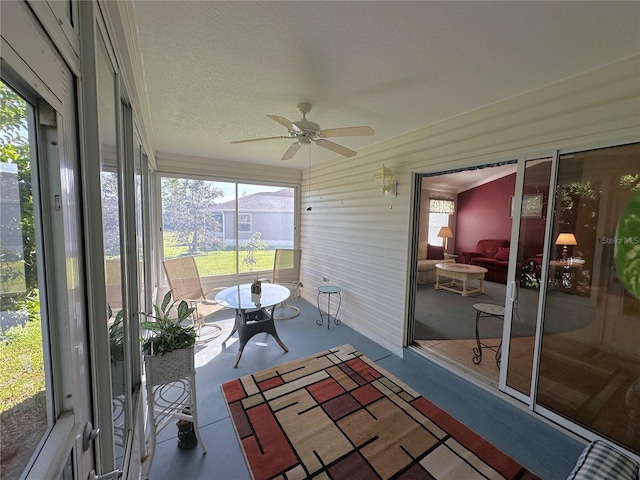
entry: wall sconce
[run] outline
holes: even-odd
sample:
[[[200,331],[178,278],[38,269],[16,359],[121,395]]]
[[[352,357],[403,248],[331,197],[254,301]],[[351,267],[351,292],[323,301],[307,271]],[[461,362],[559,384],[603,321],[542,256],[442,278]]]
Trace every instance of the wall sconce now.
[[[562,260],[566,262],[567,258],[567,246],[570,245],[574,246],[578,244],[575,237],[573,233],[560,233],[557,238],[555,242],[556,245],[563,245],[562,256]]]
[[[386,196],[391,197],[397,197],[397,182],[394,174],[392,170],[384,165],[380,168],[374,172],[374,180],[378,189]]]

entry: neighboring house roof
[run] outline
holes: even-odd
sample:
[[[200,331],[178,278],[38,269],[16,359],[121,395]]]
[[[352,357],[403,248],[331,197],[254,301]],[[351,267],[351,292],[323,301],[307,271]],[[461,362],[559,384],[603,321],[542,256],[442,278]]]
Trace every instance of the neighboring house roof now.
[[[245,211],[253,210],[254,211],[284,211],[290,208],[294,192],[294,188],[287,188],[273,192],[261,192],[249,195],[243,196],[238,199],[238,209]],[[230,210],[235,210],[236,206],[236,201],[232,200],[216,205],[214,209],[223,211]]]

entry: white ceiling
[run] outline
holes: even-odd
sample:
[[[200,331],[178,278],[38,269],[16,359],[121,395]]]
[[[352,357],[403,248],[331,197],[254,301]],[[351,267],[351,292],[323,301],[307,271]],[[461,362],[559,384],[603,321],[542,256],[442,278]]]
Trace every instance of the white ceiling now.
[[[449,117],[528,91],[618,60],[640,52],[640,2],[598,2],[370,1],[279,1],[275,2],[138,0],[134,3],[157,151],[299,168],[337,156],[316,146],[304,146],[292,161],[279,160],[292,141],[280,139],[232,146],[229,141],[286,134],[286,129],[265,115],[279,115],[294,121],[302,118],[295,106],[302,101],[314,105],[308,119],[324,128],[369,125],[377,132],[374,136],[336,138],[331,140],[355,150],[417,129]]]

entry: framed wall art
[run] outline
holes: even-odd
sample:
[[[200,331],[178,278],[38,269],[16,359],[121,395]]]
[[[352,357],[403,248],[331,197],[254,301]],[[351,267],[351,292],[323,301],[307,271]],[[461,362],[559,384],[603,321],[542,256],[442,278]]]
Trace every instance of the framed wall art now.
[[[536,193],[534,194],[523,194],[522,205],[522,210],[521,217],[534,217],[539,218],[542,216],[543,202],[543,193]],[[510,216],[513,217],[515,208],[515,197],[511,195]]]

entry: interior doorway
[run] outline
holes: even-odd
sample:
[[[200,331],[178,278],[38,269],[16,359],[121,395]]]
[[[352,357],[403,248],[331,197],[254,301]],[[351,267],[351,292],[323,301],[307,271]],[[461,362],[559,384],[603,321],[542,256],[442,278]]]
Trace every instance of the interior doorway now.
[[[482,167],[484,179],[478,184],[465,189],[455,184],[461,172],[443,172],[421,177],[421,207],[436,195],[445,195],[456,203],[448,225],[453,233],[447,251],[426,241],[428,208],[422,208],[416,218],[419,235],[414,303],[409,306],[413,321],[409,328],[413,346],[522,401],[534,411],[588,438],[607,438],[636,455],[640,453],[640,374],[638,346],[640,339],[640,288],[637,282],[640,257],[640,230],[637,213],[640,208],[640,143],[519,158],[516,171],[508,172],[489,165]],[[485,267],[483,282],[466,289],[439,289],[441,278],[454,283],[473,276],[444,274],[451,262],[461,271],[475,265]]]
[[[469,374],[498,388],[499,364],[496,360],[496,351],[485,348],[478,349],[475,324],[476,314],[473,304],[486,303],[505,306],[507,263],[512,223],[511,207],[516,185],[516,165],[514,160],[457,171],[450,171],[422,176],[420,181],[421,199],[418,220],[419,244],[416,292],[414,306],[414,346],[460,368]],[[497,245],[504,245],[501,253],[507,260],[500,260],[499,271],[493,271],[483,279],[482,292],[465,295],[436,287],[437,264],[441,262],[452,263],[461,267],[470,266],[470,252],[475,252],[479,242],[493,241],[490,249]],[[483,317],[479,324],[478,336],[482,345],[497,348],[502,338],[502,319],[495,317]],[[470,280],[468,288],[479,288],[478,280]],[[444,224],[449,231],[437,236]],[[431,224],[435,221],[440,222],[435,230]],[[445,202],[451,202],[453,208],[449,209]],[[491,256],[497,255],[498,246]]]

